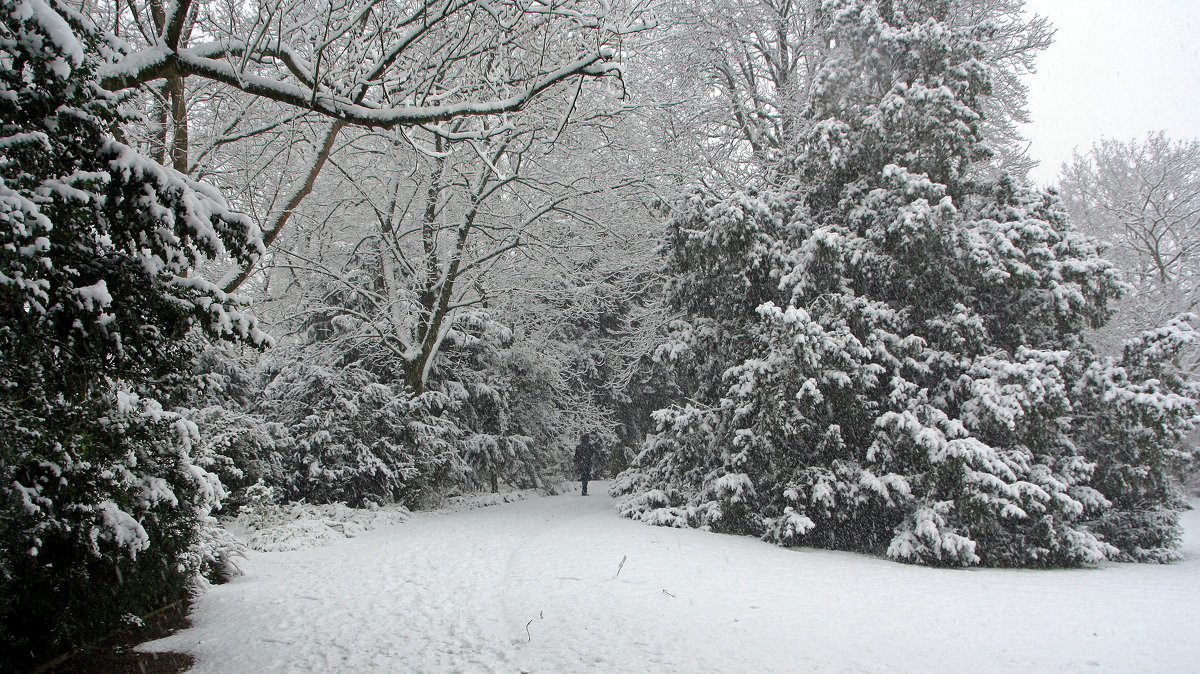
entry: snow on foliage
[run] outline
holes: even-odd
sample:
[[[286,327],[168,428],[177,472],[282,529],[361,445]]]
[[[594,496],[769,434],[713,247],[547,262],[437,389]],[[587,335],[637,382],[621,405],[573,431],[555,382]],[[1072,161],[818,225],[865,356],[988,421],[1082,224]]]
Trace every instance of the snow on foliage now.
[[[464,489],[545,488],[559,475],[566,449],[558,428],[562,426],[561,375],[546,354],[512,343],[511,329],[477,312],[470,321],[458,321],[439,359],[428,389],[418,395],[404,385],[403,364],[377,342],[356,342],[352,350],[336,326],[341,318],[331,306],[332,318],[316,317],[302,343],[277,347],[261,358],[241,357],[219,347],[205,351],[197,365],[206,387],[194,393],[183,414],[202,430],[196,462],[219,475],[238,503],[245,502],[257,481],[273,489],[279,500],[325,504],[342,502],[354,507],[398,503],[415,509],[439,502],[445,493]]]
[[[214,476],[192,462],[197,428],[159,403],[180,391],[198,332],[260,346],[270,343],[240,302],[193,272],[203,259],[229,258],[245,264],[263,250],[257,230],[247,218],[233,213],[218,192],[145,158],[112,136],[124,120],[114,96],[101,89],[95,75],[100,53],[111,50],[106,37],[66,3],[18,0],[0,8],[0,310],[0,484],[6,496],[0,501],[0,644],[0,662],[18,663],[30,657],[61,652],[104,631],[126,612],[143,613],[182,591],[194,575],[221,554],[203,530],[224,492]],[[66,606],[46,605],[66,596],[82,598]]]
[[[343,502],[353,505],[402,503],[412,506],[452,481],[465,470],[455,444],[459,431],[444,412],[451,400],[435,390],[414,397],[400,385],[381,381],[381,376],[362,364],[322,365],[304,357],[305,350],[278,348],[272,355],[273,368],[232,373],[240,381],[216,383],[231,376],[208,373],[210,388],[200,396],[205,406],[183,411],[201,427],[204,437],[197,461],[219,474],[242,501],[244,489],[261,480],[275,490],[280,501],[306,501],[319,504]],[[205,362],[214,364],[210,353]]]
[[[796,147],[790,188],[711,200],[697,196],[670,225],[667,258],[672,303],[682,313],[657,357],[672,366],[692,403],[657,411],[658,432],[648,438],[634,466],[613,483],[621,514],[651,523],[751,534],[785,545],[812,545],[884,554],[899,561],[937,565],[1068,566],[1114,559],[1167,560],[1177,541],[1179,499],[1166,474],[1197,412],[1197,390],[1165,366],[1196,334],[1184,320],[1130,343],[1121,359],[1101,359],[1083,338],[1086,330],[1103,324],[1123,286],[1093,241],[1075,232],[1057,198],[1004,177],[979,180],[971,166],[988,157],[979,112],[991,88],[981,26],[953,27],[938,19],[937,3],[905,3],[904,9],[868,0],[828,0],[823,5],[835,50],[818,77],[809,136]]]
[[[342,538],[352,538],[381,526],[403,523],[411,517],[411,512],[402,506],[396,505],[367,508],[352,508],[340,503],[320,505],[293,503],[279,505],[274,502],[273,490],[260,483],[248,489],[249,502],[241,508],[236,521],[231,527],[235,533],[246,540],[246,544],[250,549],[267,552],[283,551],[319,547]]]

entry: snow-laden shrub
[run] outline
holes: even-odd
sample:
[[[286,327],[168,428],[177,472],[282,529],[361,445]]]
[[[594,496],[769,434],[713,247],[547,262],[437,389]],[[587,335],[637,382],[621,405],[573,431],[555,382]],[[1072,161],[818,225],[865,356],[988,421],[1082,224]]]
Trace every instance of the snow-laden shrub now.
[[[1197,413],[1198,385],[1180,375],[1176,360],[1184,348],[1194,348],[1200,336],[1191,326],[1196,323],[1195,316],[1185,315],[1158,329],[1151,330],[1125,343],[1120,359],[1097,359],[1084,373],[1078,388],[1076,420],[1085,439],[1080,443],[1088,459],[1095,463],[1092,482],[1111,504],[1092,527],[1118,548],[1117,560],[1166,562],[1177,559],[1181,532],[1177,513],[1189,506],[1172,478],[1178,467],[1192,465],[1197,459],[1195,445],[1186,443]]]
[[[271,471],[264,475],[265,482],[277,488],[279,501],[344,502],[358,507],[369,502],[415,504],[429,491],[439,491],[460,480],[465,466],[455,444],[460,431],[445,412],[452,401],[439,391],[428,391],[415,397],[394,379],[386,380],[358,364],[334,368],[299,359],[286,363],[267,385],[257,409],[265,417],[288,431],[288,442],[276,442],[274,449],[266,450]]]
[[[272,488],[277,502],[346,503],[356,506],[398,502],[417,509],[439,502],[443,493],[455,490],[546,487],[559,477],[572,428],[565,399],[570,395],[553,356],[514,342],[511,330],[484,314],[475,312],[460,319],[445,341],[425,392],[415,395],[404,386],[401,371],[385,350],[364,342],[353,352],[336,349],[322,339],[336,339],[336,326],[305,338],[311,342],[277,348],[260,358],[241,357],[227,349],[209,349],[202,358],[197,374],[206,385],[190,396],[181,412],[201,429],[196,462],[219,476],[232,493],[229,501],[238,506],[253,501],[256,482]]]
[[[185,567],[197,570],[192,579],[197,587],[202,589],[211,584],[221,584],[243,574],[237,560],[245,557],[246,546],[235,538],[215,517],[210,516],[203,519],[197,538],[183,556]]]
[[[569,415],[566,409],[569,392],[561,370],[564,365],[544,349],[537,349],[526,343],[516,343],[512,330],[481,311],[462,317],[446,343],[432,386],[446,395],[450,402],[447,413],[460,431],[456,446],[466,466],[464,487],[470,490],[486,489],[497,493],[503,484],[522,489],[546,487],[558,473],[563,459],[574,448],[567,446]]]
[[[285,520],[275,496],[275,489],[265,484],[260,480],[244,490],[244,504],[238,509],[238,521],[248,528],[259,530],[268,528],[280,523]]]
[[[270,342],[235,300],[193,271],[205,258],[247,264],[263,251],[256,226],[230,211],[219,192],[142,156],[112,135],[123,120],[117,97],[99,87],[97,65],[113,48],[107,37],[69,4],[52,0],[15,0],[0,7],[0,203],[0,668],[17,668],[75,647],[117,626],[123,613],[143,614],[179,597],[204,562],[193,552],[203,524],[222,494],[218,481],[193,461],[197,428],[160,406],[185,387],[197,333],[263,346]]]
[[[412,506],[461,481],[464,468],[457,443],[462,435],[448,412],[455,402],[437,390],[414,396],[406,389],[398,372],[376,358],[329,349],[326,343],[279,346],[262,356],[236,354],[227,349],[211,349],[204,354],[196,374],[206,385],[189,396],[181,412],[201,429],[197,462],[221,477],[231,492],[230,502],[236,507],[261,498],[254,490],[270,487],[275,502],[348,503],[355,506],[399,502]]]
[[[1069,566],[1109,559],[1168,559],[1178,536],[1178,496],[1166,476],[1197,411],[1196,391],[1167,365],[1197,334],[1184,320],[1134,341],[1120,360],[1099,358],[1084,335],[1105,321],[1122,286],[1095,243],[1074,231],[1057,197],[1008,179],[978,180],[970,167],[989,155],[981,136],[981,103],[989,93],[987,54],[976,39],[988,26],[954,28],[938,19],[937,3],[906,2],[904,12],[871,0],[837,0],[823,4],[835,50],[817,79],[809,135],[795,148],[786,190],[692,200],[670,226],[666,252],[672,305],[684,314],[656,355],[672,367],[690,402],[656,412],[657,433],[648,439],[632,470],[615,483],[621,513],[647,522],[755,534],[778,543],[868,551],[902,561],[938,565]]]
[[[216,530],[211,515],[223,493],[218,480],[191,462],[191,444],[196,438],[195,427],[149,400],[118,390],[112,395],[77,402],[73,410],[56,410],[57,437],[69,439],[49,447],[28,443],[22,448],[41,453],[35,462],[8,468],[20,498],[4,511],[3,600],[5,644],[25,650],[5,653],[16,663],[31,653],[43,657],[111,630],[122,613],[144,614],[177,599],[191,583],[208,574],[210,581],[230,576],[237,549]],[[97,419],[104,432],[95,433]]]
[[[278,474],[281,468],[278,462],[295,443],[290,429],[250,407],[249,411],[223,401],[209,400],[206,406],[199,408],[182,408],[177,411],[198,426],[200,437],[196,452],[196,462],[206,470],[217,475],[231,496],[230,505],[236,506],[242,503],[247,489],[265,477]]]

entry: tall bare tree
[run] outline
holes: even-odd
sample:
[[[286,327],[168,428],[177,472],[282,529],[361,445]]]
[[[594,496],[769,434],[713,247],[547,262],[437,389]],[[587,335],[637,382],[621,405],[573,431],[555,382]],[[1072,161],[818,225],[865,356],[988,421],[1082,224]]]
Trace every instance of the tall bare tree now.
[[[1174,141],[1161,132],[1151,133],[1143,140],[1119,141],[1105,138],[1064,165],[1060,180],[1063,197],[1075,223],[1086,232],[1112,244],[1107,256],[1115,263],[1132,289],[1119,304],[1119,312],[1105,332],[1113,346],[1145,329],[1156,328],[1181,313],[1192,313],[1200,309],[1200,140]],[[1193,360],[1186,366],[1193,371],[1198,364]]]
[[[260,225],[269,248],[312,190],[345,128],[418,129],[447,141],[485,138],[511,129],[509,117],[552,88],[617,73],[614,58],[626,35],[644,29],[648,7],[640,0],[601,4],[575,0],[545,4],[536,0],[421,0],[413,3],[384,0],[273,0],[248,6],[214,0],[104,0],[82,7],[126,42],[100,71],[102,85],[114,91],[136,90],[145,100],[151,122],[145,134],[149,148],[184,173],[212,168],[219,146],[244,145],[274,154],[271,172],[252,165],[236,184],[253,187],[243,208],[263,210]],[[227,293],[237,289],[252,273],[252,265],[230,272],[224,283]],[[493,117],[489,123],[464,127],[455,121],[471,117]],[[192,148],[197,122],[206,130],[204,147]]]
[[[635,209],[643,181],[635,169],[619,169],[600,139],[609,114],[596,108],[574,113],[580,118],[563,130],[564,111],[553,105],[540,105],[499,133],[485,127],[491,117],[447,125],[451,135],[476,126],[476,138],[457,140],[423,130],[407,134],[355,131],[330,161],[332,169],[321,182],[292,243],[273,253],[264,268],[263,281],[269,296],[281,298],[280,319],[303,329],[327,322],[341,343],[381,345],[399,365],[406,382],[415,393],[423,390],[443,341],[457,329],[456,319],[464,310],[486,307],[499,296],[531,289],[548,268],[551,274],[571,275],[571,250],[594,247],[613,230],[611,216],[628,203]]]

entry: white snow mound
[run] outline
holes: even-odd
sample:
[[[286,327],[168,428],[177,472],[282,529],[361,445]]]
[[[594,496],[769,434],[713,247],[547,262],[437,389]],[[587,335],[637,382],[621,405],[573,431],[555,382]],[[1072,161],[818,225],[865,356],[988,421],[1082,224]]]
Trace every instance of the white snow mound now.
[[[344,538],[353,538],[378,527],[402,523],[409,519],[413,513],[402,506],[394,505],[370,509],[352,508],[342,504],[315,505],[294,503],[281,506],[263,506],[253,509],[245,509],[228,528],[253,551],[276,552],[322,547]]]

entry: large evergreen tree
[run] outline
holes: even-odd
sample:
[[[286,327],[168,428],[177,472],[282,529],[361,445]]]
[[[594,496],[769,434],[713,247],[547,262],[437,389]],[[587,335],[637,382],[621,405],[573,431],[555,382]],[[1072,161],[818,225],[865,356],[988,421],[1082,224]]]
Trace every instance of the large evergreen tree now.
[[[693,394],[689,405],[658,411],[659,431],[616,485],[624,515],[655,523],[754,534],[776,542],[868,551],[915,563],[1023,566],[1076,565],[1119,555],[1140,559],[1168,557],[1178,529],[1164,463],[1196,411],[1195,392],[1181,380],[1164,376],[1158,365],[1189,336],[1182,323],[1130,345],[1125,362],[1101,361],[1083,339],[1084,330],[1104,323],[1121,284],[1092,241],[1073,231],[1057,198],[1003,177],[985,181],[971,168],[988,157],[981,113],[990,91],[986,25],[957,27],[946,21],[947,3],[918,0],[829,0],[823,4],[835,48],[802,121],[809,130],[792,159],[789,188],[774,194],[740,194],[717,200],[696,199],[671,226],[667,253],[674,305],[685,314],[660,352]]]
[[[0,435],[0,662],[12,664],[59,652],[108,629],[123,612],[142,613],[179,594],[201,561],[195,549],[199,527],[220,495],[220,484],[191,460],[195,428],[162,407],[178,389],[200,332],[262,345],[268,340],[231,298],[192,272],[203,258],[231,258],[247,264],[262,248],[255,226],[229,211],[219,194],[138,154],[113,136],[122,118],[117,99],[100,88],[95,74],[99,57],[111,50],[109,39],[65,4],[40,0],[15,0],[0,8]]]

